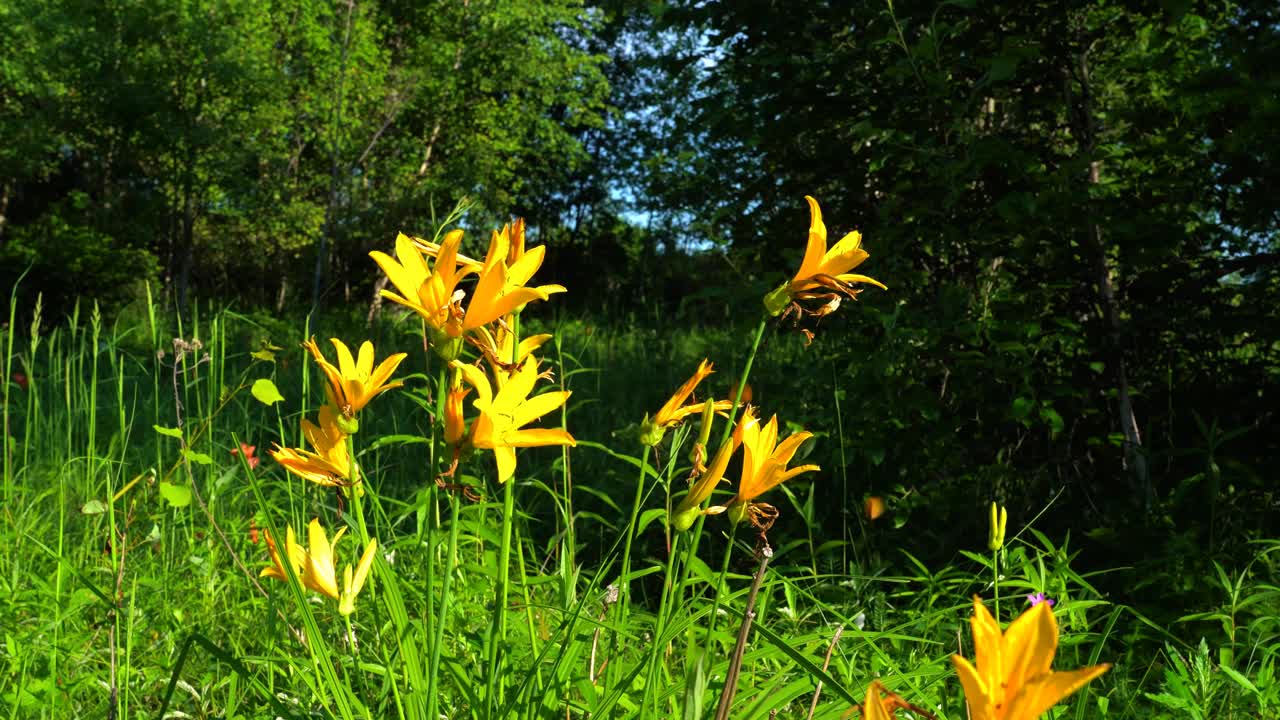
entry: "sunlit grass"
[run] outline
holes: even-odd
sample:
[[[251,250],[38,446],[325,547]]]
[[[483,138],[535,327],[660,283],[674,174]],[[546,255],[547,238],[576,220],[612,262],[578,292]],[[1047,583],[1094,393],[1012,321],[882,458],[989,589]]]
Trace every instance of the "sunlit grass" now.
[[[317,418],[327,380],[289,332],[226,309],[205,308],[183,323],[148,301],[141,311],[108,323],[90,306],[57,323],[41,323],[38,308],[11,310],[5,357],[4,425],[11,437],[4,460],[0,612],[0,705],[13,717],[559,717],[855,717],[874,680],[900,700],[897,717],[968,718],[951,655],[974,656],[967,626],[975,595],[990,599],[1002,624],[1020,615],[1030,593],[1051,595],[1062,636],[1054,667],[1071,669],[1111,662],[1114,670],[1064,702],[1061,717],[1174,717],[1194,706],[1228,717],[1276,707],[1272,678],[1277,632],[1249,608],[1275,606],[1273,563],[1258,563],[1257,574],[1222,578],[1224,607],[1187,610],[1230,627],[1233,643],[1211,658],[1190,635],[1149,623],[1137,609],[1111,604],[1073,564],[1071,540],[1043,536],[1030,518],[1011,519],[1000,542],[976,536],[944,565],[931,567],[892,546],[890,519],[851,508],[838,527],[819,521],[823,497],[849,497],[840,383],[820,367],[802,381],[822,387],[830,403],[788,408],[787,382],[771,393],[771,377],[791,376],[810,357],[807,339],[774,322],[663,332],[566,320],[511,319],[511,331],[553,333],[538,355],[555,374],[538,382],[538,392],[573,392],[539,426],[568,428],[578,446],[521,449],[514,478],[498,483],[492,442],[456,452],[443,433],[449,365],[424,347],[421,322],[413,315],[390,317],[379,327],[334,331],[352,347],[373,336],[380,355],[408,352],[395,377],[405,385],[346,413],[359,432],[343,431],[359,467],[325,485],[300,480],[269,459],[268,447],[307,447],[300,421]],[[704,515],[682,533],[667,518],[708,456],[734,435],[727,419],[692,412],[652,447],[641,444],[642,425],[706,356],[718,365],[694,397],[725,400],[721,413],[737,418],[746,375],[758,405],[810,424],[816,434],[790,465],[802,465],[809,445],[821,443],[824,473],[772,488],[770,510]],[[370,577],[349,616],[332,600],[308,591],[286,561],[275,578],[262,578],[268,532],[283,552],[286,526],[302,531],[315,517],[333,534],[344,526],[337,576],[377,539]],[[733,504],[741,460],[735,460],[707,504]],[[464,404],[467,421],[476,422],[475,391]]]

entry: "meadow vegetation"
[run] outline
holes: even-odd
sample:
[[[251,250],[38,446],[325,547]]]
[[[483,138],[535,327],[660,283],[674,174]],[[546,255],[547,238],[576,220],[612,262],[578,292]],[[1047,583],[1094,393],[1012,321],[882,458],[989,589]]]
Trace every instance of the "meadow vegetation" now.
[[[929,564],[902,547],[910,488],[838,510],[839,524],[820,511],[822,483],[849,484],[850,465],[818,476],[821,463],[846,453],[839,376],[807,371],[799,381],[830,401],[808,409],[797,394],[762,392],[771,376],[811,367],[831,335],[815,324],[881,281],[849,272],[867,258],[856,232],[829,248],[818,204],[810,198],[809,244],[798,272],[762,298],[755,328],[674,332],[664,338],[557,317],[525,320],[524,308],[554,303],[562,285],[532,285],[546,246],[526,250],[522,223],[495,230],[483,261],[458,255],[462,231],[437,234],[436,242],[399,237],[394,255],[371,254],[392,279],[387,298],[412,310],[332,345],[277,332],[225,307],[194,314],[188,326],[148,301],[143,322],[106,321],[96,308],[49,327],[38,301],[22,338],[14,302],[6,353],[5,568],[7,671],[1,691],[13,717],[697,717],[1036,718],[1058,704],[1073,717],[1259,717],[1275,709],[1276,543],[1258,542],[1254,561],[1235,573],[1215,564],[1216,600],[1166,625],[1099,589],[1124,567],[1077,568],[1078,549],[995,501],[959,507],[967,533],[944,563]]]
[[[1280,6],[1272,0],[1135,2],[1038,0],[749,3],[731,0],[344,0],[340,2],[0,0],[0,322],[3,443],[0,514],[0,718],[937,718],[1277,718],[1280,597],[1280,432],[1280,71]]]

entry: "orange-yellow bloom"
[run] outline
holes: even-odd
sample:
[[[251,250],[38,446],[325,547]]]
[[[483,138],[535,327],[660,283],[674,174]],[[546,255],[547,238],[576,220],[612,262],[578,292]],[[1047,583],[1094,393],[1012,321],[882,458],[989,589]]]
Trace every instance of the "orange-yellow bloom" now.
[[[399,294],[384,289],[381,296],[410,308],[420,315],[434,335],[433,342],[441,343],[461,335],[458,326],[461,314],[457,305],[464,293],[458,287],[460,281],[478,269],[478,265],[460,262],[458,252],[463,234],[461,230],[448,232],[434,254],[434,262],[429,266],[412,239],[402,233],[396,239],[396,260],[379,251],[374,251],[369,254],[386,274]]]
[[[703,412],[704,404],[700,402],[685,404],[701,381],[714,372],[713,364],[704,358],[693,375],[681,385],[652,418],[646,416],[641,425],[641,442],[654,447],[662,440],[667,429],[680,423],[689,416]],[[719,411],[732,409],[732,400],[715,402],[715,410]]]
[[[295,573],[304,587],[329,596],[335,600],[339,598],[333,562],[333,553],[337,543],[344,533],[346,528],[339,529],[331,544],[317,518],[313,519],[308,527],[309,548],[305,549],[297,543],[292,527],[287,528],[286,548]],[[288,578],[273,538],[268,531],[266,535],[268,549],[273,565],[262,570],[260,576],[271,577],[288,582]]]
[[[544,262],[546,246],[542,245],[526,251],[525,236],[525,224],[523,218],[518,218],[512,223],[493,233],[485,262],[486,266],[494,262],[503,262],[507,269],[507,289],[522,287],[529,282]],[[567,291],[562,285],[552,284],[537,287],[548,295]]]
[[[515,227],[509,226],[493,233],[488,253],[482,263],[458,255],[462,231],[451,231],[439,245],[401,235],[397,239],[397,261],[380,252],[370,253],[401,294],[383,291],[384,297],[412,308],[421,315],[435,334],[433,341],[443,345],[518,311],[533,300],[546,300],[552,294],[566,291],[561,285],[525,286],[542,264],[546,246],[524,251],[524,223],[518,220]],[[458,288],[459,281],[471,273],[477,273],[477,280],[464,310],[461,303],[468,293]],[[429,270],[423,256],[424,252],[435,259]]]
[[[565,292],[566,288],[557,284],[529,287],[525,286],[542,264],[546,246],[540,246],[524,252],[524,224],[518,220],[514,245],[512,228],[508,226],[492,234],[490,246],[457,335],[470,332],[494,322],[506,315],[520,311],[527,304],[535,300],[547,300],[551,294]]]
[[[818,299],[826,302],[811,314],[824,315],[837,309],[841,296],[853,299],[862,291],[854,285],[868,284],[887,289],[882,283],[868,276],[849,272],[866,260],[869,254],[861,248],[861,234],[856,231],[850,232],[831,248],[827,249],[827,232],[818,203],[812,196],[805,196],[810,208],[811,220],[806,251],[800,268],[793,278],[765,296],[765,307],[771,315],[779,315],[796,299]]]
[[[960,655],[953,655],[953,662],[962,685],[972,720],[1035,720],[1057,703],[1109,669],[1109,663],[1072,671],[1056,672],[1050,669],[1060,637],[1058,627],[1048,603],[1037,603],[1012,622],[1005,633],[976,596],[971,620],[976,667]]]
[[[893,709],[882,696],[885,691],[880,681],[872,681],[868,687],[862,710],[862,720],[893,720]]]
[[[304,342],[303,346],[310,352],[327,379],[326,392],[330,404],[341,411],[345,418],[352,418],[376,396],[386,391],[403,386],[401,382],[387,383],[391,376],[402,361],[407,357],[407,353],[395,353],[387,357],[374,368],[374,348],[371,342],[365,340],[359,348],[358,359],[354,358],[346,345],[337,338],[330,338],[337,353],[338,366],[326,361],[313,338]]]
[[[270,453],[274,459],[291,472],[309,481],[326,486],[344,486],[350,484],[352,466],[346,442],[346,435],[339,426],[337,413],[331,405],[325,405],[320,409],[318,426],[305,419],[301,422],[303,433],[312,451],[276,446]]]
[[[354,611],[354,602],[367,577],[378,543],[372,538],[354,573],[349,565],[345,568],[343,588],[340,592],[337,582],[335,559],[338,543],[346,531],[345,527],[338,530],[331,542],[317,517],[308,524],[308,547],[304,549],[296,540],[292,527],[287,527],[286,550],[294,573],[304,587],[339,601],[339,612],[345,616]],[[272,565],[259,572],[261,577],[271,577],[287,582],[288,576],[274,540],[268,531],[265,536]]]
[[[730,518],[736,523],[747,516],[755,527],[766,531],[777,516],[777,509],[766,503],[755,502],[756,498],[780,484],[802,473],[820,470],[819,466],[811,464],[790,468],[786,467],[802,444],[812,437],[812,433],[805,431],[793,433],[780,443],[777,442],[778,427],[776,414],[763,428],[750,407],[746,409],[740,421],[744,451],[741,477],[737,493],[729,503]]]
[[[688,529],[701,514],[717,514],[724,511],[723,507],[713,506],[704,510],[700,507],[712,494],[721,481],[733,454],[742,442],[742,432],[735,431],[731,439],[721,445],[711,462],[690,489],[688,493],[677,507],[671,514],[671,523],[676,530],[682,532]]]
[[[500,383],[496,393],[486,373],[473,365],[454,362],[465,380],[478,391],[472,406],[481,413],[472,422],[469,440],[472,447],[493,450],[496,458],[499,482],[504,483],[513,477],[516,466],[515,448],[554,445],[576,446],[576,440],[565,430],[556,428],[521,429],[527,424],[563,406],[572,392],[556,391],[529,397],[539,376],[536,358],[530,357],[504,382]]]

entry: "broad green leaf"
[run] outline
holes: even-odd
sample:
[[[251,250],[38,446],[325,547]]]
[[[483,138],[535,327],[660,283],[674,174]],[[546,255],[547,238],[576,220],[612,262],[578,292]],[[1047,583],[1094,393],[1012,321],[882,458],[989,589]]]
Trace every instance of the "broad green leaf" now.
[[[280,393],[272,380],[266,378],[262,378],[255,381],[251,388],[252,395],[258,400],[264,404],[269,406],[277,402],[283,401],[284,397]]]
[[[182,452],[183,457],[192,462],[203,465],[209,465],[213,463],[212,459],[209,455],[192,451],[185,448]]]
[[[158,486],[161,497],[167,501],[172,508],[180,508],[185,507],[190,504],[192,496],[192,492],[190,488],[186,486],[172,484],[165,481],[161,481]]]
[[[158,433],[165,436],[181,439],[183,436],[183,431],[179,428],[171,428],[157,425],[153,425],[153,429]]]

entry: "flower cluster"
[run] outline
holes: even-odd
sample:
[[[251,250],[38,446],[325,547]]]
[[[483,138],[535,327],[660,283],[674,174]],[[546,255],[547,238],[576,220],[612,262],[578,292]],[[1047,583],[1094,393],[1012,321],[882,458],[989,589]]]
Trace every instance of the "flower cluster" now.
[[[463,233],[459,230],[448,233],[440,244],[417,240],[402,234],[397,238],[395,259],[379,251],[369,253],[398,292],[382,290],[383,297],[412,309],[421,316],[426,326],[429,340],[436,352],[447,360],[456,359],[460,353],[462,338],[484,334],[481,330],[519,312],[529,302],[548,299],[551,294],[566,291],[561,285],[525,286],[544,262],[545,245],[526,251],[523,220],[493,233],[486,259],[480,263],[459,254]],[[460,282],[474,274],[476,278],[469,300]]]
[[[431,348],[451,365],[453,372],[445,399],[444,437],[454,451],[454,468],[460,455],[475,448],[494,451],[499,484],[512,479],[516,468],[516,447],[576,445],[574,437],[562,429],[524,427],[564,405],[571,393],[565,390],[533,394],[538,380],[550,375],[539,370],[541,362],[533,353],[552,336],[544,334],[518,340],[513,325],[526,304],[566,291],[562,285],[527,286],[544,261],[545,246],[526,249],[524,221],[518,220],[491,234],[489,249],[482,263],[459,254],[462,231],[449,232],[439,244],[402,235],[397,238],[395,259],[377,250],[369,254],[387,275],[397,292],[382,291],[386,298],[410,308],[422,318]],[[459,360],[465,342],[475,347],[486,362],[474,364]],[[471,405],[479,414],[468,423],[463,402],[473,388],[476,396]],[[474,274],[475,282],[468,293],[461,282]]]
[[[533,394],[538,380],[546,376],[533,352],[551,336],[539,335],[517,341],[511,325],[526,304],[566,290],[561,285],[526,286],[543,262],[545,247],[526,249],[524,223],[520,220],[493,233],[485,260],[477,261],[460,254],[462,231],[449,232],[439,244],[399,235],[394,258],[377,251],[370,253],[397,291],[384,291],[384,296],[415,311],[422,318],[432,350],[450,362],[451,374],[444,398],[443,439],[454,449],[454,468],[461,453],[475,448],[494,451],[499,482],[507,482],[516,472],[516,447],[575,444],[574,438],[563,429],[525,428],[528,424],[563,406],[571,393],[564,391]],[[407,354],[394,353],[375,365],[374,346],[366,340],[354,356],[341,340],[332,339],[338,362],[327,360],[313,338],[303,343],[325,377],[326,404],[319,409],[316,420],[302,419],[302,433],[308,448],[275,447],[270,454],[291,473],[319,485],[362,494],[362,478],[351,451],[351,437],[359,431],[358,415],[376,396],[403,385],[390,379]],[[312,523],[310,552],[296,544],[289,529],[285,554],[298,569],[303,586],[340,601],[340,612],[349,613],[367,574],[377,540],[371,540],[363,558],[341,593],[337,589],[332,559],[341,530],[329,545],[317,520]],[[267,538],[273,562],[262,574],[280,579],[288,578],[273,539]],[[477,348],[488,367],[459,360],[465,342]],[[463,403],[473,389],[476,416],[468,422]]]
[[[360,475],[350,452],[349,437],[359,430],[357,415],[376,396],[403,384],[389,380],[406,355],[396,352],[374,367],[374,346],[366,340],[354,356],[342,341],[332,338],[338,361],[336,365],[326,360],[313,338],[302,343],[316,361],[326,379],[325,390],[327,401],[318,411],[316,424],[305,418],[301,421],[302,433],[310,449],[275,446],[270,455],[291,473],[318,485],[360,492]],[[309,526],[309,550],[305,550],[295,542],[292,526],[287,529],[285,552],[303,586],[338,601],[340,614],[348,615],[354,611],[354,602],[368,575],[377,547],[376,539],[370,539],[356,568],[346,567],[343,590],[338,590],[334,560],[337,544],[347,528],[338,529],[331,544],[316,518]],[[266,532],[266,542],[274,565],[263,569],[262,575],[285,581],[289,579],[274,539]]]

